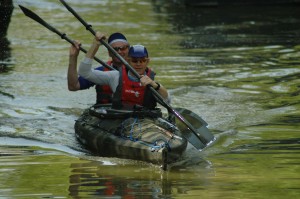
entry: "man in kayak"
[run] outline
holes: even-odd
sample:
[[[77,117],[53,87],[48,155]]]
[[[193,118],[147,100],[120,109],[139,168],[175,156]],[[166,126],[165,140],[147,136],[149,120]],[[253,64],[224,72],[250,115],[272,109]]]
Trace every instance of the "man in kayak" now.
[[[93,69],[92,68],[92,64],[93,58],[98,50],[101,44],[98,40],[106,38],[101,32],[97,32],[92,44],[90,48],[86,54],[85,59],[81,63],[79,67],[79,74],[83,77],[96,84],[101,85],[109,85],[113,92],[113,108],[130,108],[135,105],[141,105],[148,108],[152,109],[156,107],[156,99],[152,94],[147,86],[148,85],[152,86],[165,100],[169,100],[169,95],[166,89],[159,83],[154,81],[155,73],[151,69],[147,67],[149,60],[147,49],[141,45],[135,45],[130,47],[128,55],[128,59],[129,63],[136,71],[140,76],[139,78],[135,77],[131,72],[127,70],[125,66],[120,67],[118,71],[111,71],[105,72]]]
[[[68,89],[71,91],[75,91],[88,89],[96,84],[86,79],[81,76],[78,76],[77,67],[77,58],[78,60],[80,42],[75,41],[75,46],[71,45],[69,52],[69,64],[67,77],[68,81]],[[117,32],[110,35],[108,42],[118,53],[118,54],[124,58],[126,58],[128,53],[129,44],[126,38],[123,34]],[[112,96],[112,92],[109,86],[105,85],[95,85],[96,93],[96,104],[105,104],[113,102],[111,98]],[[121,65],[122,67],[122,62],[118,58],[114,56],[109,52],[109,56],[111,57],[111,61],[106,62],[117,70]],[[95,68],[96,70],[105,71],[110,71],[103,66],[98,66],[100,67]]]

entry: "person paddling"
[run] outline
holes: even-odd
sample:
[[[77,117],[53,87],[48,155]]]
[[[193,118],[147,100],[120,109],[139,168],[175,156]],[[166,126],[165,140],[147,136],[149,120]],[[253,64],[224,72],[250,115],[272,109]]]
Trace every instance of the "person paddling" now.
[[[88,89],[96,84],[86,79],[81,76],[78,76],[77,67],[77,61],[79,53],[79,46],[81,45],[79,41],[75,41],[75,46],[71,45],[69,52],[69,64],[67,77],[68,81],[68,87],[69,91],[75,91]],[[125,58],[127,57],[129,48],[129,44],[126,38],[122,33],[117,32],[112,34],[111,34],[108,40],[109,45],[110,45],[117,51],[119,55]],[[95,85],[96,93],[96,104],[103,104],[112,103],[112,92],[109,86],[103,85]],[[121,61],[116,57],[109,52],[109,56],[111,57],[111,60],[106,63],[111,66],[116,70],[123,65]],[[106,71],[110,70],[102,66],[98,66],[95,70]]]
[[[119,71],[111,71],[105,72],[93,69],[92,68],[92,64],[93,58],[98,49],[101,44],[99,41],[106,38],[103,33],[97,32],[93,41],[93,42],[84,59],[80,64],[79,69],[79,74],[86,79],[96,84],[101,85],[109,85],[113,92],[113,108],[121,108],[126,109],[131,108],[135,105],[140,105],[150,109],[154,109],[157,105],[156,100],[148,87],[148,85],[153,87],[164,99],[170,101],[170,98],[167,90],[159,83],[154,81],[155,75],[154,71],[147,67],[150,60],[149,58],[147,49],[141,45],[134,45],[130,47],[128,55],[128,61],[138,73],[140,75],[140,79],[138,79],[127,70],[125,66],[119,67]]]

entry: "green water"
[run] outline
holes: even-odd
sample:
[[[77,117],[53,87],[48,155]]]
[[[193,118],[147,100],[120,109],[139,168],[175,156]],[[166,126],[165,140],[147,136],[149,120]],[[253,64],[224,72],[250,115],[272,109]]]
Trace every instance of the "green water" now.
[[[172,105],[192,110],[199,115],[209,124],[209,129],[217,136],[217,141],[204,151],[199,152],[189,147],[183,160],[166,171],[162,171],[159,166],[146,163],[120,159],[96,157],[86,152],[75,139],[73,125],[80,113],[95,102],[95,92],[93,88],[79,92],[71,92],[67,90],[68,43],[62,40],[55,34],[25,16],[16,5],[21,4],[35,12],[53,26],[71,38],[80,40],[86,50],[91,42],[92,36],[58,1],[52,0],[35,1],[31,0],[14,1],[15,7],[7,35],[10,45],[11,60],[8,71],[0,74],[0,198],[155,198],[300,198],[300,140],[299,115],[300,33],[299,24],[300,20],[299,7],[286,6],[197,8],[184,6],[176,1],[135,1],[99,1],[93,0],[68,2],[87,21],[92,24],[94,29],[108,34],[118,31],[124,32],[131,44],[139,43],[147,46],[151,59],[150,65],[157,73],[157,80],[170,90],[172,97]],[[104,60],[108,59],[107,51],[101,47],[98,57]]]

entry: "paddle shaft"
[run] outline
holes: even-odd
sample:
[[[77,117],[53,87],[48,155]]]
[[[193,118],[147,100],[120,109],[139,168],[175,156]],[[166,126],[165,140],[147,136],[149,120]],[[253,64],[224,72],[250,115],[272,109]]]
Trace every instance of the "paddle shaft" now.
[[[68,37],[65,33],[62,33],[46,22],[36,14],[30,10],[23,6],[19,5],[19,6],[25,15],[37,22],[39,23],[51,31],[55,33],[60,36],[60,37],[68,42],[74,46],[75,46],[75,42]],[[95,60],[102,65],[107,68],[111,70],[115,70],[114,68],[110,66],[106,63],[100,59],[99,59],[96,57],[94,57]],[[87,53],[87,50],[80,46],[79,48],[82,52]]]
[[[175,115],[181,122],[185,124],[187,128],[191,130],[195,135],[204,145],[208,144],[208,141],[204,138],[203,138],[201,134],[197,134],[197,132],[192,125],[179,114],[176,110],[172,108],[152,86],[149,87],[152,92],[159,100],[162,104],[167,110]],[[108,44],[105,41],[101,39],[100,42],[102,44],[115,56],[139,79],[140,79],[140,75],[130,66],[126,60],[122,57]],[[71,8],[64,0],[60,0],[61,3],[78,19],[86,28],[88,30],[95,36],[96,34],[91,25],[87,23],[78,15],[76,11]],[[198,149],[202,148],[203,147],[193,145]]]

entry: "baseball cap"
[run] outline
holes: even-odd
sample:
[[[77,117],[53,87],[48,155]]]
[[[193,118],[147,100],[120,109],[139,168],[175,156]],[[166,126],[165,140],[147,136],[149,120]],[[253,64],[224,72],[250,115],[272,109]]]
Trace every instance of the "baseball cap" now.
[[[134,45],[130,47],[128,55],[131,57],[135,57],[137,58],[144,57],[148,57],[148,52],[146,48],[147,47],[145,47],[142,45]]]

